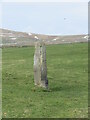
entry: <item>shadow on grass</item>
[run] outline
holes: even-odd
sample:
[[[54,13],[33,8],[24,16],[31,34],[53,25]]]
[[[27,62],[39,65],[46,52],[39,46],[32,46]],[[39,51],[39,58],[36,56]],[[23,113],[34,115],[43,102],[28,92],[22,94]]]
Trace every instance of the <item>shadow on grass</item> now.
[[[73,85],[69,84],[65,84],[62,86],[58,86],[52,87],[50,88],[52,92],[57,92],[64,91],[69,92],[74,91],[72,92],[76,91],[79,91],[79,93],[82,92],[83,88],[84,90],[83,85],[79,84],[75,84]]]
[[[63,89],[64,88],[57,86],[59,87],[55,87],[51,88],[52,93],[53,92],[62,91]]]

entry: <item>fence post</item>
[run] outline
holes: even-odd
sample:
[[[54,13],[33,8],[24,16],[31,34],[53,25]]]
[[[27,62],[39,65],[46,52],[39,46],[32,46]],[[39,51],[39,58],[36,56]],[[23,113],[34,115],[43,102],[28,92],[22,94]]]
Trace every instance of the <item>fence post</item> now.
[[[34,61],[34,79],[35,85],[45,88],[48,88],[48,85],[47,72],[46,57],[46,47],[44,43],[45,42],[38,42],[35,44],[35,48]]]

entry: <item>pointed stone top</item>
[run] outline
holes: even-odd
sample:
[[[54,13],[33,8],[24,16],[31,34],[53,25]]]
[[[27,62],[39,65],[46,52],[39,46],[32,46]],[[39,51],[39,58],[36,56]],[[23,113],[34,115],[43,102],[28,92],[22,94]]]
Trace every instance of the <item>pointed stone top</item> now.
[[[45,42],[43,41],[39,41],[35,43],[35,47],[45,45]]]

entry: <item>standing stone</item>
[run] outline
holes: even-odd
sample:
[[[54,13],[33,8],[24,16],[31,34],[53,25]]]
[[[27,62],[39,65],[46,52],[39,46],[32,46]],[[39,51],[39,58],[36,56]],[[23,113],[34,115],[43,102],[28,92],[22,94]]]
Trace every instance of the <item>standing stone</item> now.
[[[34,79],[35,85],[45,88],[48,88],[48,84],[47,73],[46,58],[46,48],[44,43],[42,42],[38,42],[35,44],[35,48],[34,61]]]

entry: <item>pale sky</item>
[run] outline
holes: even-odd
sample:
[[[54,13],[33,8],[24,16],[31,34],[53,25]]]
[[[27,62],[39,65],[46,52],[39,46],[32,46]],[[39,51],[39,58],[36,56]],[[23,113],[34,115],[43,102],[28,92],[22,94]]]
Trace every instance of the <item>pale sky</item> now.
[[[43,3],[37,2],[39,3],[34,2],[32,3],[28,2],[28,3],[23,2],[15,3],[17,2],[10,3],[12,2],[3,2],[2,5],[2,27],[5,28],[18,31],[23,31],[28,32],[46,34],[59,35],[63,35],[80,34],[87,34],[88,32],[88,2],[61,2],[57,3],[53,2]]]

